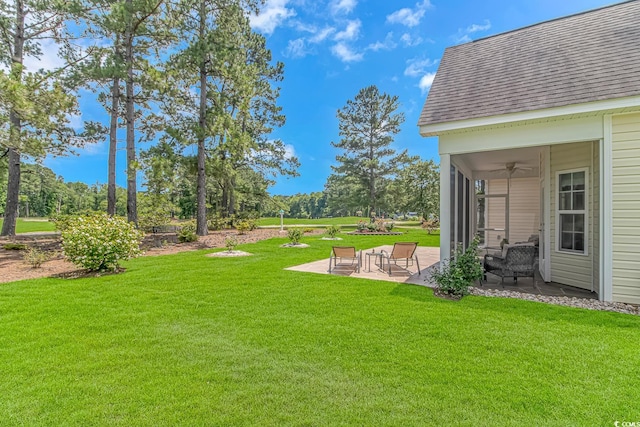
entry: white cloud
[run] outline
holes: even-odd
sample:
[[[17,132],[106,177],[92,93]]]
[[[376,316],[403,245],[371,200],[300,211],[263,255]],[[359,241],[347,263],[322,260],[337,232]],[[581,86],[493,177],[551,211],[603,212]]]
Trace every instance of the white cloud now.
[[[335,41],[350,40],[354,40],[358,38],[361,25],[361,20],[352,20],[348,22],[346,27],[344,30],[337,33],[334,38]]]
[[[32,72],[42,69],[49,71],[59,68],[66,64],[59,54],[59,47],[52,39],[45,39],[40,41],[42,53],[39,58],[25,55],[24,62],[25,69]]]
[[[459,29],[457,35],[453,37],[457,43],[466,43],[472,41],[470,35],[475,33],[489,30],[491,28],[491,24],[489,20],[485,20],[484,24],[473,24],[465,29]]]
[[[424,95],[428,91],[432,84],[434,80],[436,73],[426,73],[420,80],[418,86],[421,90]]]
[[[480,31],[485,31],[491,28],[491,24],[489,20],[485,20],[485,22],[483,25],[479,24],[473,24],[466,29],[467,34],[468,33],[474,33]]]
[[[315,25],[302,22],[302,21],[296,19],[292,21],[292,24],[295,29],[300,32],[316,33],[317,32],[317,28]]]
[[[76,115],[74,114],[69,114],[68,113],[67,118],[69,121],[69,126],[73,129],[77,131],[81,130],[82,129],[84,125],[81,114]]]
[[[336,31],[335,28],[331,27],[326,27],[321,30],[316,32],[315,33],[309,40],[310,42],[315,43],[319,43],[325,40],[326,39]]]
[[[407,61],[407,67],[404,72],[404,75],[414,77],[424,74],[427,68],[434,66],[438,62],[428,58],[422,59],[413,58]]]
[[[292,58],[300,58],[306,56],[307,52],[305,48],[305,41],[302,37],[298,39],[288,41],[288,45],[285,52],[285,56]]]
[[[354,52],[351,48],[344,43],[340,42],[335,45],[331,49],[333,54],[338,57],[341,61],[346,62],[357,62],[363,60],[363,54]]]
[[[366,49],[376,51],[381,50],[389,50],[394,49],[397,45],[393,39],[393,32],[388,32],[383,42],[378,41],[369,45]]]
[[[108,153],[108,145],[106,140],[102,140],[98,142],[91,144],[87,144],[83,147],[77,150],[77,154],[80,156],[89,156],[102,155]]]
[[[426,10],[431,7],[430,0],[425,0],[421,3],[417,3],[414,9],[408,8],[403,8],[396,11],[387,16],[387,21],[388,23],[404,25],[408,27],[413,27],[418,25],[425,14]]]
[[[419,45],[423,42],[423,39],[420,37],[413,38],[409,33],[404,33],[400,38],[401,42],[407,47],[411,47]]]
[[[357,5],[357,0],[332,0],[329,5],[332,14],[334,15],[343,14],[347,14],[354,10]]]
[[[296,154],[294,146],[290,144],[285,144],[285,158],[289,159],[297,156],[296,155]]]
[[[273,33],[277,27],[289,18],[296,15],[295,10],[286,7],[289,0],[267,0],[265,5],[261,10],[259,14],[250,16],[250,22],[253,29],[257,30],[269,35]]]

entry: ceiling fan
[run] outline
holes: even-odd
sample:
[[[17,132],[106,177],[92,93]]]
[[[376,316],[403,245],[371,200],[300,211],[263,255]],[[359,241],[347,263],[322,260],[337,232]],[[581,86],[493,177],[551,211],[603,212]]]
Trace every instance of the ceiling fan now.
[[[492,170],[489,172],[498,173],[503,173],[509,180],[517,171],[524,172],[533,170],[532,167],[521,166],[517,166],[517,162],[506,162],[504,168]]]

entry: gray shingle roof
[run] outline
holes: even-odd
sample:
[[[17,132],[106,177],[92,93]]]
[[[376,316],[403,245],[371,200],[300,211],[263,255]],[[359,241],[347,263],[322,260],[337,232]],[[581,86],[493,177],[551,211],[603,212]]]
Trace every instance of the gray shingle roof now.
[[[424,125],[528,111],[624,97],[640,94],[640,0],[635,0],[549,21],[446,49],[419,120],[419,125]]]

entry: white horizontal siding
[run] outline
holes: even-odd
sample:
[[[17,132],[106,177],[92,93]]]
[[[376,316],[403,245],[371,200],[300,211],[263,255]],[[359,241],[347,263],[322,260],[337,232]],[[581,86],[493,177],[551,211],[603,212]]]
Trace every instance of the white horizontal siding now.
[[[613,193],[612,200],[613,249],[612,254],[612,279],[613,301],[640,304],[640,150],[640,113],[612,116],[612,161],[613,165],[612,180]]]
[[[509,209],[509,243],[525,241],[533,234],[537,234],[540,224],[539,215],[540,211],[539,188],[539,177],[530,178],[511,178]],[[487,228],[505,228],[505,204],[502,198],[497,199],[487,198]],[[507,194],[507,179],[495,179],[487,181],[486,190],[487,194]],[[498,246],[505,233],[498,231],[487,232],[487,242],[489,246]]]
[[[594,157],[597,147],[596,143],[587,142],[568,144],[552,145],[550,149],[551,179],[551,222],[550,226],[551,234],[551,280],[556,282],[590,290],[597,290],[597,279],[598,269],[594,267],[598,257],[593,257],[599,236],[594,230],[598,229],[593,225],[599,225],[595,218],[594,211],[599,206],[598,187],[599,179],[597,173],[598,165],[597,158]],[[588,219],[587,240],[588,256],[557,251],[557,191],[556,174],[560,171],[571,170],[580,168],[588,168]]]

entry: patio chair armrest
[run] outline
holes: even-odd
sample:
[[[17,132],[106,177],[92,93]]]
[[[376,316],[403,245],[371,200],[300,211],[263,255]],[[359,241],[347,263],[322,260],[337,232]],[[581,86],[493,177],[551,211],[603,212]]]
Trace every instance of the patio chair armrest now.
[[[504,262],[504,258],[497,255],[487,254],[485,255],[484,256],[484,260],[491,260]]]

